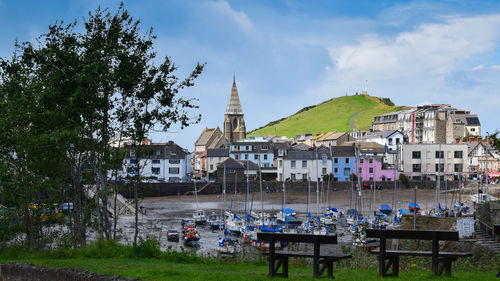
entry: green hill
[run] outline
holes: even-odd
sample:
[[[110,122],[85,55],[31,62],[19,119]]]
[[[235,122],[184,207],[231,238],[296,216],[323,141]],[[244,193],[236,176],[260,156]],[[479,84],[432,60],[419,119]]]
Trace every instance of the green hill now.
[[[367,95],[353,95],[334,98],[317,105],[305,107],[293,115],[271,122],[264,126],[248,133],[249,136],[268,135],[295,137],[297,133],[304,133],[309,132],[314,134],[327,131],[350,132],[350,120],[358,111],[359,113],[354,119],[353,123],[356,130],[367,130],[369,129],[374,116],[400,110],[405,107],[395,106],[389,99],[374,97]]]

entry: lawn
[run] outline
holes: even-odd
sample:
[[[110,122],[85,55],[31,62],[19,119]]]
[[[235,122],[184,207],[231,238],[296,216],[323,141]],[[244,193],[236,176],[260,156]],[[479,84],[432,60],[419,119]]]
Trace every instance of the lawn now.
[[[95,273],[118,275],[131,278],[139,278],[143,280],[257,280],[267,280],[267,266],[263,265],[244,264],[206,263],[186,263],[167,261],[151,258],[83,258],[61,259],[33,258],[29,259],[16,259],[16,261],[28,261],[35,265],[47,267],[76,268],[86,269]],[[495,276],[497,272],[491,271],[454,271],[451,277],[442,276],[438,277],[432,276],[429,270],[402,271],[399,280],[498,280]],[[376,270],[361,269],[357,270],[334,270],[335,280],[378,280]],[[300,266],[302,267],[291,267],[289,280],[312,280],[312,267]],[[275,278],[278,280],[284,278]]]

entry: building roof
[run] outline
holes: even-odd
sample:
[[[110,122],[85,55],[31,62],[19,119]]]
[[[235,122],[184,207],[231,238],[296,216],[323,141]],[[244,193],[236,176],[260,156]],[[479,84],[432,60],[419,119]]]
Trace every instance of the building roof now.
[[[216,128],[205,128],[201,135],[200,136],[195,143],[196,146],[205,146],[210,139],[213,133],[215,132]]]
[[[236,87],[235,78],[234,76],[233,79],[233,84],[229,101],[226,110],[225,114],[232,115],[243,115],[243,113],[239,98],[238,92]]]
[[[316,159],[316,153],[313,151],[293,150],[292,150],[287,153],[289,154],[285,156],[284,159],[291,160],[309,160]]]
[[[331,153],[332,157],[355,157],[355,147],[353,146],[332,146],[331,149]]]
[[[314,137],[313,140],[320,142],[323,141],[334,141],[347,134],[348,133],[342,132],[325,132],[327,133],[322,133]]]
[[[187,153],[184,149],[172,141],[165,143],[156,143],[149,145],[144,145],[141,147],[142,151],[141,159],[185,159]],[[130,151],[134,149],[130,146],[126,146],[127,152],[127,158],[136,157],[130,155]]]
[[[298,143],[291,146],[292,151],[293,150],[306,151],[311,149],[312,147],[307,145],[303,143]]]
[[[224,168],[242,169],[246,169],[246,165],[248,165],[248,169],[251,170],[258,170],[259,166],[253,162],[249,160],[236,160],[230,157],[217,165],[217,168]]]
[[[399,130],[388,130],[386,131],[382,131],[374,132],[370,134],[365,136],[364,138],[366,139],[381,138],[387,138],[394,134],[398,132],[402,134]]]
[[[468,117],[464,118],[466,119],[466,124],[470,126],[479,126],[480,124],[479,118],[477,117]]]
[[[226,149],[207,149],[207,157],[228,157],[229,155],[229,151],[226,147]]]

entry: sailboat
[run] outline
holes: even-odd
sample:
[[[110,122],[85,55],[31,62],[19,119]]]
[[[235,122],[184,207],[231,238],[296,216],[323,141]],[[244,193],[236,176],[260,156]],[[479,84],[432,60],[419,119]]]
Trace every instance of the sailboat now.
[[[196,182],[194,182],[194,190],[196,201],[196,208],[193,213],[193,219],[197,225],[200,224],[206,224],[207,220],[205,213],[202,209],[199,208],[199,204],[197,194]]]

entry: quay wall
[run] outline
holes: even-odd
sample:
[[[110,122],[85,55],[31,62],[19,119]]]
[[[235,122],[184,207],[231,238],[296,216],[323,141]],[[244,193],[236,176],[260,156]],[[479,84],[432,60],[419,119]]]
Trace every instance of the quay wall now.
[[[138,191],[139,197],[156,197],[178,195],[193,194],[194,188],[194,183],[145,183],[140,185]],[[218,194],[222,193],[223,184],[214,182],[208,183],[199,182],[195,184],[200,194]],[[422,181],[420,182],[409,182],[407,186],[397,182],[397,189],[404,189],[416,186],[420,189],[436,189],[436,182],[430,181]],[[285,182],[286,192],[306,192],[308,188],[308,182]],[[236,183],[232,182],[226,183],[226,193],[229,194],[246,192],[246,182],[242,181]],[[281,192],[283,186],[283,182],[273,181],[263,181],[262,184],[263,191],[268,192]],[[340,190],[351,189],[351,182],[332,182],[330,185],[330,190]],[[126,198],[134,198],[133,187],[124,185],[121,189],[120,193]],[[385,181],[375,183],[377,188],[390,189],[394,189],[394,182]],[[260,189],[259,182],[249,182],[249,189],[258,192]],[[447,182],[447,190],[457,189],[459,186],[458,182]],[[310,185],[312,191],[316,190],[316,182],[311,182]],[[327,183],[319,183],[320,188],[327,189]],[[444,183],[441,183],[441,190],[445,189]],[[374,184],[372,181],[369,185]]]

